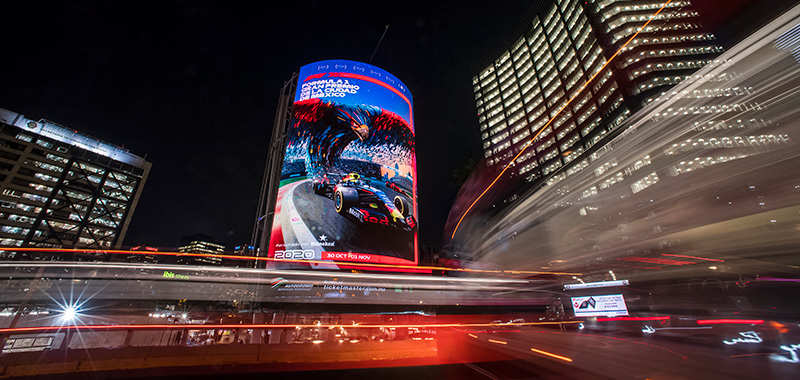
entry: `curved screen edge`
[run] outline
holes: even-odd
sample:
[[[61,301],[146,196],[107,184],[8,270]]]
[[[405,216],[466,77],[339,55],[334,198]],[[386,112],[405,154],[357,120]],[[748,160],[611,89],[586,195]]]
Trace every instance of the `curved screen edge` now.
[[[365,263],[399,265],[418,265],[416,181],[416,168],[412,95],[404,84],[386,71],[364,63],[340,60],[328,60],[303,66],[300,71],[288,133],[269,246],[268,256],[274,259],[277,267],[330,268],[337,263]]]

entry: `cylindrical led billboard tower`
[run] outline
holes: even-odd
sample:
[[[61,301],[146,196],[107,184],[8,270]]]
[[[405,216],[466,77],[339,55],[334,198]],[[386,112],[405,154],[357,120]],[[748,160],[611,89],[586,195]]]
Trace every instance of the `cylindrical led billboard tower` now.
[[[346,263],[365,263],[414,265],[418,264],[417,245],[416,169],[412,96],[404,84],[386,71],[364,63],[340,60],[328,60],[301,67],[292,111],[269,245],[269,256],[277,262],[289,260],[293,262],[314,261],[310,267],[329,267]],[[318,261],[330,261],[331,265],[319,264]]]

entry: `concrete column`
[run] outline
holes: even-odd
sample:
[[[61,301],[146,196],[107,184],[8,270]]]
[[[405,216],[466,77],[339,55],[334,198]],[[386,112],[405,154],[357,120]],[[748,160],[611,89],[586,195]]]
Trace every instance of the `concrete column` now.
[[[250,344],[262,344],[262,334],[265,329],[256,329],[254,328],[252,333],[250,337]],[[265,316],[263,312],[254,312],[252,322],[254,324],[263,324],[264,322]]]
[[[269,344],[280,344],[282,336],[282,329],[269,329]],[[282,312],[275,312],[272,317],[272,324],[283,324],[285,320],[285,314]]]

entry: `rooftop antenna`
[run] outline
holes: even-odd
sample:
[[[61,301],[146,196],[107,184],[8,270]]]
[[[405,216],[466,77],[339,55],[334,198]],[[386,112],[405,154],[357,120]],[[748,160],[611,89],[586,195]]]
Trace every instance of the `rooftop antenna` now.
[[[368,62],[368,63],[372,63],[371,62],[380,45],[388,30],[389,26],[389,24],[387,24],[383,33],[379,41]]]

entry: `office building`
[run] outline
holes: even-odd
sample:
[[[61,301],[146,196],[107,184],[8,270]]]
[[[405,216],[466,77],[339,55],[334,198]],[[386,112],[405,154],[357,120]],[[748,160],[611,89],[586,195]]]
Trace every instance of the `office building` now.
[[[673,1],[665,5],[663,1],[647,0],[557,0],[533,16],[531,23],[515,41],[472,79],[483,145],[487,165],[501,169],[514,160],[506,175],[526,183],[535,182],[553,173],[616,133],[619,126],[630,115],[661,95],[722,52],[713,35],[703,30],[698,13],[691,8],[690,1]],[[642,31],[631,40],[637,32],[663,5],[664,7]],[[526,145],[538,133],[536,140],[525,150]],[[607,63],[619,49],[620,54]]]
[[[701,272],[717,280],[734,284],[742,273],[730,268],[745,267],[763,273],[779,273],[792,266],[787,256],[798,244],[800,191],[797,138],[800,128],[797,115],[800,98],[794,96],[800,83],[800,38],[800,27],[787,16],[782,17],[735,46],[644,109],[625,120],[619,128],[626,131],[544,182],[538,191],[527,193],[488,220],[459,229],[457,243],[467,247],[468,261],[479,261],[482,267],[575,272],[586,282],[614,280],[615,275],[632,280],[674,279],[689,283]]]
[[[223,260],[222,257],[216,257],[210,255],[221,255],[225,254],[225,245],[216,241],[210,236],[202,234],[193,235],[182,237],[178,248],[178,252],[192,254],[201,254],[199,255],[179,255],[177,259],[178,264],[197,265],[222,265]]]
[[[16,247],[117,249],[121,246],[152,164],[121,147],[100,140],[44,119],[36,121],[14,112],[0,108],[0,215],[0,245]],[[58,259],[57,253],[47,257],[35,256],[39,259]],[[7,253],[5,257],[16,257],[14,253]],[[88,253],[78,256],[94,256]],[[26,253],[16,258],[27,257]]]

